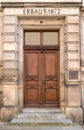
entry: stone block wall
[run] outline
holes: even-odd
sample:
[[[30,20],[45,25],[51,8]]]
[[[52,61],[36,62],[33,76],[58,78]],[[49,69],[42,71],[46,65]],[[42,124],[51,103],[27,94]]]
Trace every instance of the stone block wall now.
[[[16,16],[6,16],[8,15],[4,16],[3,23],[4,24],[3,29],[3,83],[2,81],[3,89],[3,104],[4,106],[1,111],[1,117],[2,121],[6,121],[10,120],[15,116],[17,112],[18,102],[18,59],[19,61],[18,54],[18,20]]]
[[[17,81],[18,79],[18,44],[17,46],[18,42],[18,37],[17,39],[18,35],[18,30],[17,28],[18,24],[17,17],[15,16],[10,16],[12,17],[8,16],[4,16],[4,27],[3,32],[4,30],[3,45],[4,43],[3,48],[4,53],[3,55],[3,59],[4,63],[3,61],[4,75],[4,81],[8,81],[6,82],[11,81],[9,82]]]
[[[68,16],[66,17],[65,26],[65,69],[66,73],[65,78],[67,82],[72,81],[73,81],[73,85],[75,82],[78,84],[77,82],[80,81],[80,52],[79,47],[80,49],[79,44],[80,44],[79,37],[79,16]]]
[[[76,16],[67,16],[65,22],[65,81],[66,97],[66,113],[67,117],[69,117],[73,120],[79,121],[79,122],[83,120],[81,105],[81,93],[80,76],[80,33],[79,26],[80,22],[79,19],[79,15],[74,15]],[[77,117],[76,114],[76,113],[78,113]]]
[[[26,18],[23,14],[18,14],[20,13],[17,7],[16,9],[13,8],[11,12],[10,10],[11,9],[10,7],[9,11],[5,10],[4,14],[3,27],[3,77],[3,97],[4,106],[2,109],[2,120],[4,121],[11,120],[15,115],[16,117],[18,109],[20,103],[22,108],[23,106],[23,101],[22,103],[23,93],[23,63],[24,65],[23,58],[23,38],[24,40],[23,33],[24,29],[30,29],[36,26],[37,29],[37,25],[41,30],[43,26],[47,28],[47,30],[49,26],[52,30],[52,26],[56,26],[56,29],[59,29],[60,33],[60,49],[60,54],[61,65],[61,69],[60,75],[62,75],[60,79],[60,83],[62,80],[62,85],[61,83],[60,88],[61,104],[61,108],[66,110],[65,111],[68,118],[69,117],[74,120],[81,121],[82,121],[82,116],[81,99],[81,95],[80,74],[80,49],[79,20],[79,11],[78,12],[73,9],[72,8],[72,12],[67,8],[68,12],[67,14],[65,10],[61,15],[58,14],[53,17],[55,19],[52,25],[52,22],[48,23],[49,21],[49,17],[45,16],[46,20],[41,26],[40,20],[39,16],[35,17],[35,16],[30,21],[30,16]],[[58,21],[61,21],[60,18],[63,21],[62,24],[58,23],[56,20],[58,17]],[[19,22],[24,21],[22,24]],[[75,8],[78,10],[79,10],[79,8]],[[76,113],[78,113],[77,117]],[[38,22],[35,21],[38,20]]]

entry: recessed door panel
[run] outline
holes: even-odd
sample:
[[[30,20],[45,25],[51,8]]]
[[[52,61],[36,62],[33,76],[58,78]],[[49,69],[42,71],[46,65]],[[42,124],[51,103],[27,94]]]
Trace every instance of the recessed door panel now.
[[[55,77],[56,79],[56,54],[51,52],[44,52],[44,74],[45,78],[46,78],[50,77],[48,78],[52,77],[50,78]]]
[[[27,71],[27,76],[38,76],[38,71],[39,65],[38,64],[39,60],[39,56],[38,53],[37,53],[31,52],[33,53],[29,53],[25,54],[27,55],[27,67],[26,65]]]

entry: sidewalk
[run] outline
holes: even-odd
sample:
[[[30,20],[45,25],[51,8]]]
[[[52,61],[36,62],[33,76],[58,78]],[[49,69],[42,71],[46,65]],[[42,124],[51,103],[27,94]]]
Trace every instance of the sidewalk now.
[[[0,121],[0,128],[4,125],[4,123]],[[2,129],[0,129],[0,130],[1,130]]]
[[[22,125],[16,125],[18,124],[12,125],[11,125],[8,123],[0,123],[0,130],[84,130],[80,125],[73,124],[72,126],[28,126],[26,125],[27,126],[20,124]]]
[[[83,129],[84,130],[84,125],[83,126],[82,125]]]

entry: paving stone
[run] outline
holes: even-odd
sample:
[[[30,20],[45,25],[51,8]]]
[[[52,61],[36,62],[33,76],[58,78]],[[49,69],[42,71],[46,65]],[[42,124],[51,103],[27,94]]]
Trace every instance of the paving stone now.
[[[61,125],[65,126],[72,125],[72,121],[70,119],[60,120],[52,120],[46,119],[48,120],[42,119],[13,119],[11,122],[11,124],[16,124],[14,123],[19,124],[23,123],[21,124],[35,125],[58,125],[58,126],[60,125],[63,126]]]
[[[83,130],[83,128],[82,127],[78,125],[68,126],[25,126],[15,125],[17,126],[13,125],[3,125],[3,126],[0,130]]]
[[[0,121],[0,128],[2,127],[4,123]],[[0,130],[1,130],[2,129],[0,129]]]

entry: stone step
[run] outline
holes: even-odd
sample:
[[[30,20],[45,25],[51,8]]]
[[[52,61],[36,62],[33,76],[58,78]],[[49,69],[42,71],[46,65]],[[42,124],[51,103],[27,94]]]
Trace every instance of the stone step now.
[[[66,115],[60,111],[62,110],[58,108],[41,108],[43,109],[39,108],[24,108],[22,113],[18,114],[18,117],[12,120],[11,123],[20,124],[35,125],[67,125],[65,126],[70,125],[72,125],[72,121],[70,119],[66,119]]]
[[[44,112],[39,113],[41,112],[29,113],[30,112],[26,113],[22,113],[18,114],[18,118],[21,119],[21,118],[24,119],[44,119],[48,120],[46,119],[51,120],[57,120],[66,119],[66,115],[63,113],[57,113],[53,112],[49,113],[50,112],[42,113]]]
[[[46,125],[56,125],[60,126],[58,125],[63,126],[67,126],[72,125],[72,121],[70,119],[58,120],[52,120],[46,119],[48,120],[40,119],[35,119],[29,120],[31,119],[26,119],[22,118],[24,119],[13,119],[11,122],[11,124],[19,124],[32,125],[43,125],[41,126]]]
[[[23,112],[29,113],[27,112],[33,112],[31,113],[36,112],[40,112],[44,113],[48,112],[51,113],[49,112],[54,112],[58,113],[62,111],[61,110],[60,108],[25,108],[24,107]]]

